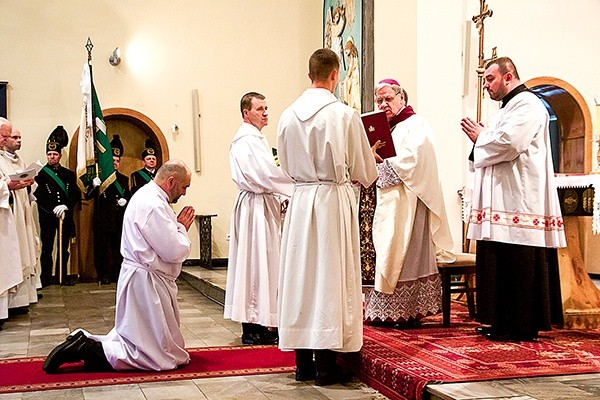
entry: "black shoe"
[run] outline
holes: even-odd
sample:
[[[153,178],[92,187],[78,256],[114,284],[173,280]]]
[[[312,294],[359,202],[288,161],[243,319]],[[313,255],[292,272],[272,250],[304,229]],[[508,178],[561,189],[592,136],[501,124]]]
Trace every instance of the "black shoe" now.
[[[315,386],[327,386],[340,383],[345,383],[351,381],[352,375],[344,372],[337,364],[337,357],[338,353],[331,350],[315,350],[316,375],[315,380]]]
[[[483,336],[490,340],[495,341],[500,341],[502,342],[511,341],[511,337],[509,335],[505,334],[498,333],[493,331],[492,331],[485,333]]]
[[[308,371],[300,369],[297,367],[295,371],[295,381],[302,381],[302,382],[314,380],[316,376],[316,372],[313,368],[313,370],[308,370]]]
[[[295,380],[298,381],[307,381],[314,380],[316,376],[316,365],[313,359],[313,349],[295,349],[295,363],[296,361]]]
[[[103,280],[102,278],[100,282],[101,284],[102,285],[110,285],[111,283],[111,279],[109,278],[103,278]]]
[[[53,349],[47,357],[43,364],[42,369],[47,373],[54,373],[58,370],[60,366],[66,363],[72,363],[84,360],[84,353],[83,348],[92,339],[88,339],[82,331],[77,331],[76,333],[69,335],[65,341]]]
[[[485,335],[492,332],[492,327],[488,326],[479,326],[475,328],[475,332],[482,335]]]
[[[247,334],[242,334],[242,343],[252,345],[276,345],[278,342],[278,337],[276,336],[267,335],[259,333],[251,333]]]
[[[318,372],[316,373],[315,382],[315,386],[327,386],[340,383],[340,384],[350,382],[352,379],[352,374],[345,372],[339,369],[329,373],[323,374]]]
[[[108,361],[104,352],[103,347],[101,342],[95,341],[87,339],[91,341],[90,345],[86,349],[86,353],[84,357],[84,370],[90,372],[99,372],[112,371],[114,370],[111,365]]]
[[[28,313],[29,311],[29,306],[23,306],[21,307],[9,308],[8,311],[8,315],[10,316],[23,315]]]
[[[63,286],[74,286],[77,282],[77,275],[67,275],[64,279],[62,283]]]
[[[266,329],[261,335],[264,342],[266,342],[262,344],[278,344],[278,332],[279,331],[275,330]]]
[[[247,333],[249,334],[244,333],[243,335],[242,333],[242,343],[245,344],[254,345],[258,345],[260,341],[259,334],[253,333]]]

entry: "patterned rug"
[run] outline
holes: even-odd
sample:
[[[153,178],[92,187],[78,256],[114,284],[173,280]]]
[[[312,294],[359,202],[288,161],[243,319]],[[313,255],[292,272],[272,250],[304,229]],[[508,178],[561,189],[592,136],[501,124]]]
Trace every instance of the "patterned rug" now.
[[[450,328],[442,328],[441,316],[428,317],[415,329],[400,329],[365,326],[364,331],[365,338],[362,350],[350,359],[358,376],[366,383],[392,399],[406,400],[421,399],[426,385],[432,383],[464,382],[555,375],[563,375],[600,372],[600,330],[554,330],[542,333],[537,342],[492,342],[473,331],[478,324],[469,319],[466,307],[454,303],[452,307],[452,323]]]
[[[81,365],[65,366],[65,373],[53,374],[46,374],[41,368],[45,357],[38,357],[0,360],[0,393],[22,392],[120,384],[136,384],[146,382],[152,382],[243,375],[280,373],[288,373],[294,371],[294,353],[281,351],[274,346],[234,346],[230,347],[216,347],[188,349],[191,359],[190,364],[174,371],[158,372],[110,372],[94,373],[81,371]]]

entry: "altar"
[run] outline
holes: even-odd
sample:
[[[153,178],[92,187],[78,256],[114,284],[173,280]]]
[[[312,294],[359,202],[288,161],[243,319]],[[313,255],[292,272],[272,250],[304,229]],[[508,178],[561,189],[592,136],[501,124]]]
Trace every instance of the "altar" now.
[[[600,196],[594,196],[595,191],[600,188],[600,175],[562,175],[556,177],[555,182],[559,195],[565,230],[567,247],[558,249],[558,257],[564,324],[564,328],[571,329],[587,329],[600,327],[600,291],[592,281],[589,274],[600,274]]]

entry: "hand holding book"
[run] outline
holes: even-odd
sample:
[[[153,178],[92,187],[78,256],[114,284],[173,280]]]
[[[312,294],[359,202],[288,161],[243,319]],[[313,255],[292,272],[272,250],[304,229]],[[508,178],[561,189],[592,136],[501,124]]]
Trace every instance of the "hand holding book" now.
[[[384,111],[374,111],[368,113],[362,114],[361,117],[370,144],[374,153],[376,152],[383,159],[395,156],[396,154],[388,122]]]

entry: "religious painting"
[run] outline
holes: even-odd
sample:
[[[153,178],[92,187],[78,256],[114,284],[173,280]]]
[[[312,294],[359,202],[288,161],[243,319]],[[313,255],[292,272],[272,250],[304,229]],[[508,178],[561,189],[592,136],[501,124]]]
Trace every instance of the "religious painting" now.
[[[323,13],[323,47],[333,50],[340,59],[340,70],[339,83],[336,94],[341,101],[361,112],[372,110],[372,101],[364,101],[370,97],[366,93],[366,84],[372,88],[372,7],[373,0],[324,0]],[[370,39],[370,43],[366,43],[366,39]],[[370,68],[370,74],[366,69]],[[365,56],[369,51],[370,55]]]

